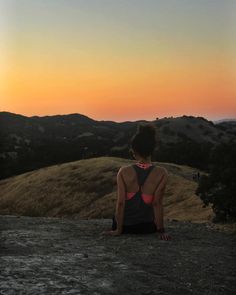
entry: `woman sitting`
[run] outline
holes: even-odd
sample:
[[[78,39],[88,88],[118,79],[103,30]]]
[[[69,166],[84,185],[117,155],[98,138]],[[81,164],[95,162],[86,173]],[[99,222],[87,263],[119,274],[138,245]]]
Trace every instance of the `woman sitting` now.
[[[168,177],[168,173],[166,169],[155,165],[151,162],[151,156],[155,147],[156,130],[154,126],[150,124],[140,125],[137,132],[133,137],[131,141],[131,151],[134,158],[136,160],[134,164],[126,166],[120,168],[117,175],[117,181],[118,195],[115,215],[112,221],[112,230],[105,233],[112,235],[117,235],[131,233],[141,234],[157,232],[162,240],[167,240],[171,239],[170,235],[165,232],[163,218],[163,197],[167,182]]]

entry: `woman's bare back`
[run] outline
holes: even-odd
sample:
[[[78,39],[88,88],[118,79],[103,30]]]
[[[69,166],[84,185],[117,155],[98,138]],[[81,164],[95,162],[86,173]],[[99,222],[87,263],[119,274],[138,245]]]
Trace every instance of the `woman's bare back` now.
[[[150,195],[154,195],[155,192],[164,174],[166,174],[165,168],[157,166],[155,166],[148,176],[142,188],[142,192],[145,194]],[[126,192],[134,192],[138,191],[139,188],[137,180],[137,176],[136,172],[132,166],[133,165],[127,165],[129,166],[124,166],[122,169],[122,176],[125,184],[126,190]]]

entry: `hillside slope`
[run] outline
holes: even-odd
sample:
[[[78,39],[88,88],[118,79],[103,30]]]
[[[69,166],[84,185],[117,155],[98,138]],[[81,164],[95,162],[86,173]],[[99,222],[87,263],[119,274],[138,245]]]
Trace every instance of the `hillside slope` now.
[[[26,173],[0,181],[0,214],[7,214],[33,216],[61,217],[80,218],[110,218],[114,212],[116,197],[116,174],[121,166],[133,163],[133,161],[112,157],[99,157],[56,165],[44,168],[31,172]],[[214,215],[210,207],[203,208],[203,204],[199,198],[194,193],[198,184],[192,180],[192,176],[197,170],[190,167],[167,163],[153,162],[157,165],[165,167],[169,173],[169,179],[164,198],[165,219],[170,219],[187,220],[195,222],[203,222],[211,220]]]

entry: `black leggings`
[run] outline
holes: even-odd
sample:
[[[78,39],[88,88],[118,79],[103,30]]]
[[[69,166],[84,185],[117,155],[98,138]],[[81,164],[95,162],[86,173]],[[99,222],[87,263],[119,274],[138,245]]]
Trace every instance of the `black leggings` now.
[[[123,227],[122,234],[147,234],[156,232],[157,230],[156,226],[154,222],[149,222],[147,223],[142,223],[131,225],[124,225]],[[117,228],[117,223],[115,218],[113,215],[112,222],[112,230],[116,230]]]

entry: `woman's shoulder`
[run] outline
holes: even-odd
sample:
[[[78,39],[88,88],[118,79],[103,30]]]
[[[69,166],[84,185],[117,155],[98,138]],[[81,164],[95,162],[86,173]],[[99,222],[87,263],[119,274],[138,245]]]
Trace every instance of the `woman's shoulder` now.
[[[168,170],[164,167],[157,164],[153,164],[153,169],[160,174],[162,174],[168,176]],[[130,170],[134,168],[132,167],[136,164],[131,163],[131,164],[124,165],[119,168],[119,172],[125,172]]]
[[[120,167],[118,172],[124,172],[130,169],[132,169],[133,164],[127,164],[129,165],[124,165]]]
[[[135,164],[126,164],[128,165],[123,165],[119,168],[118,173],[119,174],[120,174],[124,175],[129,174],[133,172],[134,172],[133,165]]]
[[[161,174],[160,173],[164,175],[168,175],[168,173],[167,169],[163,167],[156,164],[153,164],[153,171],[154,169],[157,173]],[[119,172],[124,172],[128,171],[133,170],[133,166],[136,164],[132,163],[130,164],[121,166],[119,169]]]
[[[164,176],[168,177],[169,173],[168,175],[168,170],[164,167],[157,164],[153,165],[156,166],[154,168],[156,172],[156,173],[160,175],[160,174]]]

